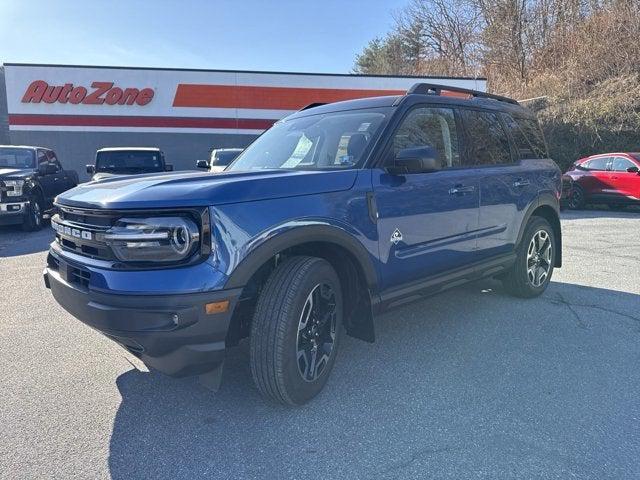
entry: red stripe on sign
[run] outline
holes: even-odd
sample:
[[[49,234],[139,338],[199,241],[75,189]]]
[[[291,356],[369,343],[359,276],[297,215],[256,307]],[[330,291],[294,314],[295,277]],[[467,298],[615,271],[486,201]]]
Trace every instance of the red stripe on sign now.
[[[145,127],[197,128],[253,129],[258,130],[264,130],[272,126],[278,120],[263,119],[180,117],[140,116],[108,116],[86,115],[50,115],[28,114],[9,114],[9,125],[46,126],[92,126]]]
[[[404,95],[406,90],[358,89],[308,88],[251,86],[215,85],[191,84],[179,84],[176,91],[173,106],[180,107],[227,108],[290,110],[297,110],[312,103],[326,103],[361,98],[389,95]]]

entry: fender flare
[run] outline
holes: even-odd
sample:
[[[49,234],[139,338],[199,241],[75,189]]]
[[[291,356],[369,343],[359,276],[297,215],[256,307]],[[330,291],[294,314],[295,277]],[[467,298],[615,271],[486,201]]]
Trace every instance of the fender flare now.
[[[362,269],[368,288],[374,291],[377,285],[377,275],[369,254],[365,247],[356,239],[342,228],[326,224],[314,224],[316,225],[294,226],[265,240],[251,249],[249,253],[244,257],[231,274],[224,288],[227,289],[244,287],[258,269],[279,252],[298,245],[311,242],[318,242],[331,243],[345,249],[353,255]]]
[[[544,192],[539,195],[536,200],[530,204],[525,213],[519,230],[516,242],[516,246],[519,246],[521,242],[527,225],[535,210],[543,206],[552,208],[555,213],[557,224],[551,226],[555,228],[557,226],[556,236],[557,252],[555,263],[556,268],[562,266],[562,237],[560,225],[559,202],[555,195],[549,192]]]

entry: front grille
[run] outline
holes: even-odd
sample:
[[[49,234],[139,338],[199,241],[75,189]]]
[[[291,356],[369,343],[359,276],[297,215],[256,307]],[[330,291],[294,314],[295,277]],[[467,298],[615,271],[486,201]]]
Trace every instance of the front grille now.
[[[121,214],[110,212],[104,212],[63,207],[59,207],[59,212],[52,220],[53,225],[56,232],[56,240],[63,250],[95,259],[112,261],[117,260],[110,247],[103,242],[96,239],[97,234],[103,233],[116,223]],[[56,230],[56,224],[61,228]]]

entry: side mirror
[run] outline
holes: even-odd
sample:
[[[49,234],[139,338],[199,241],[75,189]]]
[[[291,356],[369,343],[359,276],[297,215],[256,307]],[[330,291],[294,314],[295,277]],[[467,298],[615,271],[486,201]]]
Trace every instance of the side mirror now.
[[[165,164],[165,171],[168,172],[174,171],[173,170],[173,165],[171,164]]]
[[[389,169],[390,173],[401,175],[405,174],[426,173],[440,170],[441,166],[437,151],[430,146],[407,148],[399,151],[395,158],[393,166]]]
[[[629,173],[640,173],[640,169],[636,166],[628,167],[626,171]]]
[[[210,167],[209,162],[206,160],[197,160],[196,163],[196,167],[200,169],[209,169]]]
[[[95,166],[93,165],[86,165],[86,171],[89,175],[93,175],[95,172]]]
[[[38,170],[41,175],[51,175],[57,173],[58,171],[57,167],[54,165],[49,163],[40,164]]]

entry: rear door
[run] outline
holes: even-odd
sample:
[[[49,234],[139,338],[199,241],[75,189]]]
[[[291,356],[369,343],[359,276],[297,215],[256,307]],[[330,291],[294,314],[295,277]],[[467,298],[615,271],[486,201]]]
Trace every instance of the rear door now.
[[[480,201],[477,237],[478,261],[512,252],[526,209],[536,198],[538,193],[535,175],[539,168],[536,164],[523,161],[520,157],[532,157],[538,155],[531,152],[535,149],[527,142],[520,140],[517,144],[522,153],[516,152],[516,141],[511,141],[507,130],[520,132],[521,128],[513,117],[490,111],[466,109],[461,111],[465,132],[465,161],[475,172],[479,180],[480,190]]]
[[[459,129],[453,109],[418,105],[407,112],[395,132],[385,154],[386,164],[380,168],[372,170],[372,181],[378,216],[377,220],[383,289],[392,288],[470,264],[475,260],[475,232],[477,228],[479,199],[477,178],[473,172],[460,167]],[[436,149],[442,170],[428,173],[392,174],[386,170],[401,149],[428,146]]]
[[[582,176],[578,181],[588,197],[594,197],[596,198],[608,195],[611,188],[610,185],[611,179],[608,170],[611,164],[612,158],[608,156],[603,156],[590,159],[580,164],[580,168],[586,170],[587,174]]]

